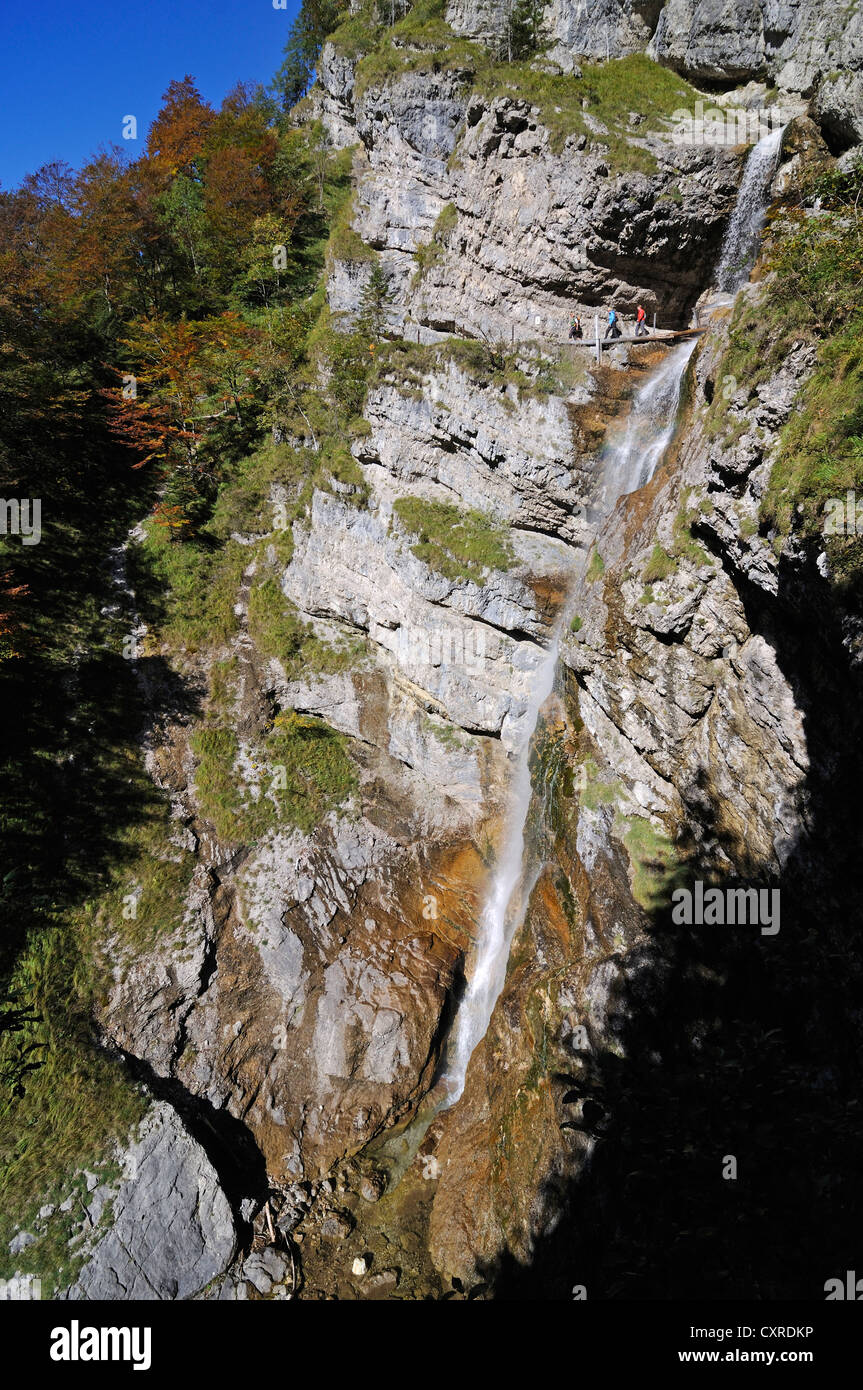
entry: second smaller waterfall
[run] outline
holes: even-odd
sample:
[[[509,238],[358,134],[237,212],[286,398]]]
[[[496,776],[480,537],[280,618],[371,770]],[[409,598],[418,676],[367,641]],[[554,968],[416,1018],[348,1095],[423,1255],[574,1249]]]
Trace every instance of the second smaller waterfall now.
[[[603,477],[600,498],[601,512],[609,512],[618,498],[643,486],[650,481],[670,441],[674,429],[684,371],[695,346],[694,340],[681,343],[669,353],[659,368],[653,372],[635,395],[622,438],[608,449],[603,462]]]

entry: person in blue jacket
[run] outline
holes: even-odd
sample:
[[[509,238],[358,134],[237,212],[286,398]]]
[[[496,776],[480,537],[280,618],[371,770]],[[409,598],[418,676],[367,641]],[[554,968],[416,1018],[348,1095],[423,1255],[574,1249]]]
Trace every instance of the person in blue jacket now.
[[[605,339],[621,337],[616,311],[613,307],[609,312],[608,317],[608,326],[605,335]]]

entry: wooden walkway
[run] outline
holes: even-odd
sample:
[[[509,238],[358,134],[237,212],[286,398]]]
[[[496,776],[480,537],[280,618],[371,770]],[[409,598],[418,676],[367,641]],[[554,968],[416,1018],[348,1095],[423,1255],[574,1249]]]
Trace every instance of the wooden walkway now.
[[[624,344],[671,343],[699,336],[706,332],[706,328],[691,328],[677,331],[659,329],[649,331],[648,335],[624,335],[614,338],[604,338],[588,340],[582,339],[567,339],[567,346],[605,349]]]

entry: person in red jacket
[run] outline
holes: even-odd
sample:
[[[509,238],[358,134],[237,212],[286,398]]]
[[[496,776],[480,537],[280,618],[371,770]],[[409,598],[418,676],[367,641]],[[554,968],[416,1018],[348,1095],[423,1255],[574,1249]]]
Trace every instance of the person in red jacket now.
[[[648,331],[646,323],[646,316],[644,308],[639,304],[637,310],[635,336],[648,336]]]

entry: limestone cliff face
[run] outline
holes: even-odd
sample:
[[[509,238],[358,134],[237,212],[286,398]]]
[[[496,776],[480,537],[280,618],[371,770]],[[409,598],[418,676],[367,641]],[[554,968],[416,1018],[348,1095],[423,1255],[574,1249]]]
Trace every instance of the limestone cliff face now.
[[[441,1293],[443,1278],[518,1280],[521,1266],[544,1257],[556,1227],[570,1235],[568,1189],[583,1184],[575,1231],[586,1252],[598,1244],[589,1207],[611,1201],[594,1157],[609,1113],[643,1133],[657,1118],[632,1100],[662,1091],[654,1058],[675,1046],[663,1032],[633,1040],[632,1016],[667,1004],[680,971],[691,970],[698,1011],[683,1031],[709,1048],[714,957],[697,955],[683,967],[655,930],[658,899],[699,872],[777,882],[809,904],[824,890],[815,834],[824,834],[830,721],[848,707],[849,673],[831,677],[828,722],[819,724],[795,626],[802,608],[813,625],[829,608],[820,558],[759,533],[758,508],[782,430],[815,363],[803,341],[756,391],[724,377],[729,312],[716,312],[687,369],[678,433],[655,478],[596,524],[602,452],[623,425],[633,392],[665,349],[614,349],[601,368],[563,346],[569,314],[644,303],[667,326],[684,326],[709,282],[745,162],[745,148],[680,147],[666,126],[614,136],[599,123],[560,142],[527,98],[482,94],[464,71],[422,66],[360,82],[356,60],[327,44],[310,104],[337,147],[354,146],[353,252],[333,249],[326,294],[334,321],[350,327],[375,258],[391,280],[390,327],[415,353],[380,378],[363,405],[366,425],[349,444],[364,483],[316,491],[287,563],[274,542],[242,579],[239,638],[184,673],[205,692],[217,661],[234,662],[229,699],[242,759],[278,707],[321,718],[350,738],[360,790],[348,814],[332,814],[312,833],[276,831],[249,845],[223,842],[202,811],[188,714],[175,708],[148,737],[151,773],[173,798],[177,839],[198,857],[182,929],[144,958],[114,957],[114,985],[99,1014],[104,1043],[122,1052],[160,1101],[193,1121],[230,1200],[218,1205],[186,1294],[222,1273],[251,1233],[283,1241],[304,1222],[309,1286],[339,1292],[331,1250],[381,1248],[414,1272],[403,1297]],[[553,5],[557,63],[643,51],[696,81],[771,80],[811,101],[814,118],[837,143],[857,137],[855,11],[838,20],[817,6],[604,0],[591,6]],[[472,950],[506,799],[510,762],[528,728],[530,692],[567,594],[568,629],[533,759],[530,898],[488,1034],[473,1056],[462,1101],[434,1121],[400,1188],[386,1198],[367,1158],[418,1111],[433,1084]],[[402,500],[480,510],[510,528],[511,563],[475,573],[445,573],[428,562],[396,506]],[[256,649],[247,624],[250,588],[271,577],[321,636],[350,637],[358,653],[342,670],[296,675]],[[448,16],[455,31],[488,40],[496,33],[501,6],[454,0]],[[777,192],[808,159],[828,158],[816,126],[802,123],[778,173]],[[268,1292],[288,1275],[259,1265],[227,1274],[220,1297]],[[450,334],[516,353],[515,382],[452,345]],[[124,1279],[113,1244],[83,1277],[98,1291]],[[820,658],[830,667],[836,618],[825,620]],[[565,1281],[584,1282],[558,1252],[548,1266]],[[712,405],[724,391],[727,408],[721,430]]]
[[[739,178],[741,150],[674,143],[671,129],[639,131],[638,92],[632,91],[633,122],[627,144],[632,153],[656,162],[652,174],[617,168],[609,154],[608,131],[600,121],[558,144],[543,124],[541,110],[516,96],[484,97],[458,69],[433,73],[409,71],[381,85],[372,78],[354,99],[354,65],[325,45],[316,104],[336,144],[361,143],[353,226],[364,242],[376,250],[399,295],[392,321],[411,339],[428,342],[439,332],[482,334],[501,340],[560,341],[575,307],[587,315],[613,301],[633,310],[639,300],[668,326],[684,325],[713,263]],[[353,313],[369,268],[360,263],[334,264],[328,299],[335,313]],[[420,273],[413,253],[430,243],[434,254]],[[449,230],[435,237],[436,223],[444,209],[450,209]]]
[[[841,149],[860,140],[863,133],[861,57],[863,53],[863,22],[857,6],[827,6],[812,0],[639,0],[596,0],[588,6],[571,0],[553,0],[548,11],[548,31],[554,42],[549,57],[567,71],[580,59],[599,60],[643,52],[698,82],[733,86],[751,81],[771,83],[782,93],[799,93],[811,100],[830,137]],[[501,35],[507,10],[496,0],[451,0],[447,18],[455,31],[491,43]]]

